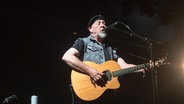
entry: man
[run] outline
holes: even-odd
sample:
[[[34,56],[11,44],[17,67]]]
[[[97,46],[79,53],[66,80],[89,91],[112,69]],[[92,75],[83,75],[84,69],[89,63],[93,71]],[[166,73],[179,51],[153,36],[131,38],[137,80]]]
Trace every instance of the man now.
[[[122,69],[135,66],[136,65],[126,63],[122,58],[117,55],[116,50],[115,50],[110,46],[106,46],[108,45],[104,43],[104,40],[107,35],[106,31],[105,33],[106,23],[104,17],[101,15],[96,15],[89,20],[88,25],[88,29],[90,34],[88,37],[82,38],[78,38],[75,42],[72,47],[65,52],[62,58],[62,60],[75,70],[88,75],[91,79],[91,82],[98,85],[99,83],[97,82],[101,81],[105,81],[103,82],[106,83],[106,81],[103,77],[104,73],[100,72],[84,63],[84,61],[90,61],[94,62],[98,64],[101,64],[109,60],[115,60],[119,65],[121,69]],[[106,98],[103,98],[107,100],[95,101],[95,104],[101,103],[106,104],[111,104],[114,102],[108,98],[110,97]],[[140,70],[135,72],[143,72],[144,74],[144,70],[142,69]],[[92,102],[88,102],[91,104],[92,104],[93,100]],[[90,97],[90,93],[89,91],[89,95]]]

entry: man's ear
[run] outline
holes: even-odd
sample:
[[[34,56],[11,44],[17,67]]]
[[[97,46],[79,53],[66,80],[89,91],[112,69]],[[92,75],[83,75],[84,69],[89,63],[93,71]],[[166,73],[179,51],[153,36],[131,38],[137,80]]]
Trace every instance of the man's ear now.
[[[92,33],[91,28],[92,27],[88,27],[89,32]]]

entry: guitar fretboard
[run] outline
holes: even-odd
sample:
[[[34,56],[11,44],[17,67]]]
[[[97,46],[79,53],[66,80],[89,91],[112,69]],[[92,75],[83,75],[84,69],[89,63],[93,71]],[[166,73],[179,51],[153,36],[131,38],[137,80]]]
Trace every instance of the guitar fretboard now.
[[[119,70],[112,72],[113,77],[117,77],[121,75],[127,74],[141,69],[148,68],[150,65],[150,63],[147,63],[143,64],[137,65],[134,67],[132,67]]]

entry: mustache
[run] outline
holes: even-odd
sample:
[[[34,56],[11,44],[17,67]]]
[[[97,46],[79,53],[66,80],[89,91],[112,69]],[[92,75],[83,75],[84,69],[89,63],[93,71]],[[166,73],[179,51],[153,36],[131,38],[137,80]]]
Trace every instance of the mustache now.
[[[101,32],[102,31],[105,31],[106,27],[102,26],[104,27],[100,27]]]

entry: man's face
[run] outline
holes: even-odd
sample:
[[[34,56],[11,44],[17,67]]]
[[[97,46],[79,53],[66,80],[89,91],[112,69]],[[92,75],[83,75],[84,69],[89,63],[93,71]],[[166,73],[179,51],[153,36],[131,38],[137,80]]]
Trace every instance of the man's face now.
[[[104,28],[106,28],[106,25],[104,20],[96,20],[91,26],[89,29],[90,33],[95,37],[97,37],[100,32],[104,31]]]

